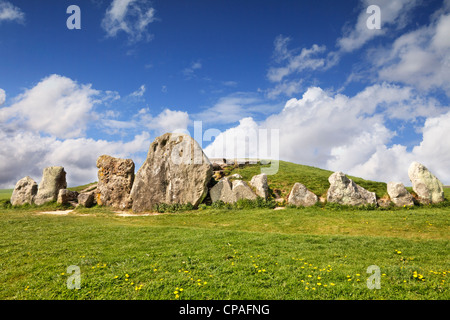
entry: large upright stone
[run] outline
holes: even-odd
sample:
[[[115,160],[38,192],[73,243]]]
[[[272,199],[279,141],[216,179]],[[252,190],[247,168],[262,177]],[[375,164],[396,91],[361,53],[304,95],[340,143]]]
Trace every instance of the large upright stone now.
[[[122,159],[113,157],[106,155],[102,155],[97,159],[98,177],[98,182],[96,192],[96,201],[98,205],[108,206],[122,210],[131,208],[131,201],[130,194],[135,177],[135,163],[130,159]]]
[[[398,182],[389,182],[387,185],[387,191],[389,196],[391,200],[395,205],[399,207],[408,206],[412,206],[414,205],[414,201],[413,197],[408,191],[402,183]]]
[[[267,174],[263,173],[258,175],[253,176],[250,182],[250,185],[255,188],[257,196],[259,196],[265,199],[267,199],[269,192],[267,176]]]
[[[417,162],[412,162],[408,170],[408,174],[411,181],[414,192],[418,195],[420,203],[424,204],[437,203],[444,201],[444,192],[443,185],[436,176],[435,176],[423,165]]]
[[[315,205],[318,201],[318,197],[313,193],[306,188],[303,184],[299,183],[295,183],[289,195],[288,200],[288,204],[289,204],[297,206],[302,206],[306,207]]]
[[[377,204],[376,198],[376,194],[365,189],[358,185],[352,180],[347,177],[344,173],[340,172],[335,172],[329,177],[330,187],[327,193],[327,201],[331,203],[336,203],[346,205],[355,205],[355,206],[371,204]]]
[[[36,195],[34,200],[35,204],[40,205],[49,202],[57,200],[58,194],[60,189],[67,189],[66,174],[63,167],[59,166],[54,166],[52,167],[48,167],[43,170],[43,174],[42,179],[38,187],[38,191]]]
[[[183,204],[190,203],[195,206],[198,206],[207,194],[208,190],[207,186],[211,179],[212,175],[212,165],[197,142],[189,135],[177,133],[167,133],[155,139],[155,140],[150,146],[147,158],[142,166],[137,172],[131,193],[131,197],[133,202],[132,208],[134,212],[139,212],[153,209],[154,205],[163,203],[170,204],[178,203]]]
[[[19,180],[16,184],[11,197],[10,201],[12,205],[32,204],[34,200],[35,195],[37,194],[38,187],[37,183],[30,177],[28,176]]]

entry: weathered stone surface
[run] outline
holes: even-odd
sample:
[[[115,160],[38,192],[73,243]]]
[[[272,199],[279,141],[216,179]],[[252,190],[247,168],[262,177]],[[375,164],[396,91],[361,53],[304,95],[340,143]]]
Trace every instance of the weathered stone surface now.
[[[122,159],[116,158],[106,155],[102,155],[97,159],[98,177],[98,183],[96,193],[96,200],[99,205],[108,206],[122,210],[131,208],[131,201],[130,194],[135,177],[134,171],[135,169],[135,163],[130,159]]]
[[[35,195],[37,194],[38,187],[37,183],[30,177],[28,176],[23,178],[17,182],[13,191],[10,201],[12,205],[32,204],[34,200]]]
[[[377,204],[375,192],[370,192],[358,185],[352,180],[347,177],[344,173],[340,172],[335,172],[329,177],[330,187],[327,193],[327,201],[331,203],[336,203],[346,205],[355,205],[355,206],[371,204]]]
[[[52,167],[48,167],[43,170],[43,174],[42,179],[38,187],[38,191],[36,195],[34,200],[35,204],[40,205],[49,202],[57,200],[58,194],[60,189],[67,189],[66,174],[63,167],[59,166],[54,166]]]
[[[232,189],[233,193],[235,196],[236,201],[240,199],[245,199],[254,200],[258,197],[255,193],[247,183],[241,180],[234,180],[232,183]]]
[[[437,203],[444,201],[444,192],[443,185],[436,176],[435,176],[423,165],[417,162],[413,162],[410,166],[408,170],[408,174],[411,181],[414,192],[419,196],[419,202],[424,204]]]
[[[142,166],[137,172],[131,193],[131,197],[133,202],[132,208],[134,212],[139,212],[152,209],[154,205],[162,203],[171,204],[176,203],[185,204],[190,203],[196,207],[204,199],[207,194],[208,190],[207,186],[212,176],[212,165],[197,142],[189,135],[177,133],[167,133],[155,139],[155,140],[150,146],[147,158]]]
[[[233,203],[240,199],[245,199],[256,200],[257,196],[247,183],[241,180],[235,180],[231,182],[226,176],[210,189],[210,193],[211,201],[215,202],[220,200],[226,203]]]
[[[412,206],[414,205],[414,201],[413,197],[408,191],[402,183],[398,182],[389,182],[387,185],[387,191],[391,200],[395,205],[400,207],[407,206]]]
[[[78,204],[87,208],[92,207],[94,204],[95,197],[94,196],[94,192],[90,192],[86,193],[80,193],[77,198]]]
[[[267,174],[263,173],[258,175],[253,176],[250,182],[250,185],[254,188],[255,188],[257,196],[259,196],[265,199],[267,199],[269,192],[267,176]]]
[[[211,202],[215,202],[220,200],[226,203],[232,203],[236,201],[236,198],[232,190],[232,184],[230,180],[226,177],[222,179],[210,189],[209,194],[210,192]]]
[[[304,207],[312,206],[316,204],[318,200],[318,197],[304,186],[303,184],[299,183],[295,183],[289,195],[288,200],[288,204],[289,204],[297,206],[306,206]]]
[[[68,204],[71,202],[76,201],[78,196],[78,192],[69,190],[67,189],[60,189],[58,195],[57,199],[57,203],[62,204]]]
[[[230,178],[241,179],[243,178],[240,174],[236,173],[232,175],[231,174]]]

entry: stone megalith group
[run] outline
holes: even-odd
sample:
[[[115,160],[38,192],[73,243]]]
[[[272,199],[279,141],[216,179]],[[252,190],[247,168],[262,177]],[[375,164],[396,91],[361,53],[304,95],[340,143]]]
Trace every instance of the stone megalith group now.
[[[269,199],[269,188],[267,174],[254,175],[248,183],[238,174],[224,177],[227,166],[241,167],[243,162],[236,159],[215,159],[211,162],[196,141],[187,134],[167,133],[156,138],[150,145],[146,159],[135,175],[135,163],[130,159],[121,159],[106,155],[99,156],[96,163],[98,170],[98,182],[79,192],[67,190],[66,173],[63,167],[51,167],[45,168],[39,185],[31,178],[27,176],[18,181],[14,189],[11,199],[12,205],[35,204],[39,205],[53,201],[63,204],[80,205],[89,207],[95,204],[107,206],[121,210],[131,209],[135,212],[151,211],[158,204],[190,204],[196,207],[205,200],[208,194],[211,202],[222,201],[226,203],[234,203],[241,199],[255,200],[259,197]],[[341,172],[337,171],[330,175],[328,179],[330,185],[325,198],[320,198],[300,182],[294,184],[286,199],[289,205],[309,207],[315,205],[319,201],[353,206],[378,205],[376,194],[365,189]],[[426,167],[417,162],[413,162],[408,170],[415,198],[400,181],[387,183],[388,202],[392,202],[396,206],[412,206],[417,202],[423,204],[432,204],[444,201],[443,185]]]
[[[46,203],[55,201],[60,204],[70,204],[77,207],[80,204],[86,207],[91,207],[94,203],[93,190],[84,190],[80,192],[72,191],[67,189],[66,172],[62,166],[53,166],[44,168],[41,181],[38,185],[31,177],[27,176],[19,180],[16,184],[10,200],[11,204],[15,206],[18,205],[31,204],[42,205]]]

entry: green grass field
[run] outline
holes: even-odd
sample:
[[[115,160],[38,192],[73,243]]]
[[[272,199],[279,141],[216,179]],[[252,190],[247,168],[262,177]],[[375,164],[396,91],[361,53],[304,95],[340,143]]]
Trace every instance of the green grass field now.
[[[261,209],[215,209],[209,206],[190,211],[147,216],[121,217],[108,208],[99,207],[78,209],[65,216],[39,213],[47,210],[66,209],[54,203],[40,207],[32,206],[0,209],[0,299],[165,299],[169,300],[198,299],[284,299],[407,299],[446,300],[450,298],[450,292],[447,278],[450,271],[450,223],[448,206],[425,206],[387,210],[358,210],[337,206],[320,206],[308,208],[288,208],[283,210]],[[323,179],[303,172],[308,167],[287,165],[289,174],[280,168],[279,176],[273,176],[268,180],[280,190],[286,190],[299,179],[317,194],[323,194]],[[381,273],[381,289],[368,290],[366,281],[371,275],[366,272],[368,266],[377,265]],[[66,285],[69,276],[67,268],[72,265],[80,267],[82,288],[69,290]],[[251,175],[254,166],[237,170],[246,178]],[[373,187],[382,193],[382,184],[366,182]],[[446,188],[447,200],[450,195]]]

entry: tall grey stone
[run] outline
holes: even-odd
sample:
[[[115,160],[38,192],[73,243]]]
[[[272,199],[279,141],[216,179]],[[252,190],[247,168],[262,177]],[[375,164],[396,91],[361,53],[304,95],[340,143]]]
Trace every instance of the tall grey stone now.
[[[412,162],[408,170],[408,174],[411,181],[414,192],[418,195],[420,203],[424,204],[437,203],[444,201],[444,190],[443,185],[440,180],[429,171],[424,165],[417,162]]]
[[[414,205],[414,201],[413,197],[408,191],[403,184],[404,183],[396,182],[389,182],[387,185],[387,191],[391,200],[395,205],[399,207],[408,206],[412,206]]]
[[[178,203],[183,204],[190,203],[195,206],[198,206],[207,194],[208,190],[207,186],[211,179],[212,175],[212,165],[197,142],[189,135],[177,133],[167,133],[159,137],[151,144],[145,161],[141,168],[137,172],[131,192],[132,206],[133,211],[140,212],[153,209],[154,205],[163,203],[170,204]]]
[[[30,177],[28,176],[19,180],[16,184],[11,197],[10,201],[12,205],[32,204],[34,200],[35,195],[37,194],[38,187],[37,183]]]
[[[256,194],[261,197],[267,200],[269,193],[267,174],[263,173],[258,175],[253,176],[250,182],[250,185],[256,190]]]
[[[336,203],[346,205],[355,205],[355,206],[371,204],[377,204],[376,198],[376,194],[365,189],[358,185],[352,180],[347,177],[344,173],[340,172],[335,172],[329,177],[330,187],[327,193],[327,201],[331,203]]]
[[[96,164],[98,169],[98,182],[96,192],[96,201],[98,205],[108,206],[122,210],[131,208],[131,200],[130,195],[135,177],[135,163],[130,159],[123,159],[117,158],[107,155],[103,155],[98,158]]]
[[[306,188],[303,184],[299,183],[295,183],[289,195],[288,200],[288,204],[294,205],[297,206],[312,206],[316,204],[318,200],[318,197],[313,193]]]
[[[36,195],[34,200],[35,204],[40,205],[49,202],[57,200],[58,194],[60,189],[67,189],[66,174],[63,167],[59,166],[51,166],[53,167],[48,167],[43,170],[43,174],[42,179],[38,187],[38,191]]]

